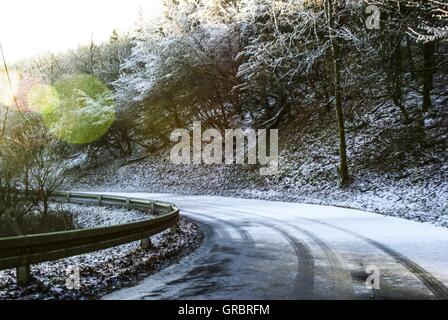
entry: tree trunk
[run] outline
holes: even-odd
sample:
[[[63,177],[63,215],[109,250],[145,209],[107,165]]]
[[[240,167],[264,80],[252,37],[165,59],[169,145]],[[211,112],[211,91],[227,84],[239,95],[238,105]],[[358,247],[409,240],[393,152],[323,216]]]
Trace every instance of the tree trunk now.
[[[43,207],[43,214],[46,215],[48,214],[48,210],[49,204],[48,205],[49,200],[48,193],[47,194],[46,190],[41,189],[39,193],[40,193],[40,200],[42,201]]]
[[[405,107],[402,102],[403,93],[402,86],[403,88],[402,73],[402,62],[401,43],[401,39],[399,38],[394,40],[398,42],[395,47],[392,58],[393,76],[393,83],[392,98],[394,103],[400,110],[402,114],[404,124],[409,124],[409,115]]]
[[[410,67],[410,71],[412,79],[417,79],[417,77],[415,75],[415,64],[413,54],[412,45],[411,40],[409,36],[406,36],[406,45],[407,55],[409,62]]]
[[[338,126],[339,140],[340,145],[339,146],[340,161],[339,172],[341,183],[344,186],[348,184],[349,180],[347,161],[345,129],[344,116],[342,108],[341,79],[341,65],[340,48],[338,40],[335,35],[334,32],[333,0],[326,0],[326,13],[330,40],[332,45],[333,57],[334,88],[335,90],[335,99],[336,117]]]
[[[130,156],[132,153],[132,148],[131,139],[129,134],[129,130],[127,127],[123,127],[122,130],[122,136],[125,141],[126,145],[126,155]]]
[[[48,209],[49,205],[48,201],[49,202],[47,197],[45,197],[44,201],[43,199],[44,205],[44,214],[47,215],[48,213]]]
[[[25,196],[28,197],[29,195],[29,169],[27,163],[25,166],[25,175],[24,180],[25,192]]]
[[[424,66],[423,75],[423,98],[422,113],[427,113],[432,106],[431,97],[431,92],[433,83],[434,61],[434,42],[428,42],[423,45]]]

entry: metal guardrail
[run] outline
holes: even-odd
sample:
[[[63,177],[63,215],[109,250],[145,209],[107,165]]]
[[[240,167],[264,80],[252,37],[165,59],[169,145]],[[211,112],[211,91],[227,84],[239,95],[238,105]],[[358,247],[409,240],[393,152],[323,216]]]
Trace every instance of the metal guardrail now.
[[[62,192],[55,192],[51,200],[90,204],[122,206],[126,208],[149,209],[153,214],[160,213],[157,217],[119,225],[41,234],[4,238],[0,238],[0,269],[17,268],[17,284],[26,285],[31,279],[30,265],[78,255],[108,248],[140,240],[142,248],[146,249],[151,246],[150,236],[157,234],[167,229],[172,233],[176,233],[176,227],[179,216],[179,210],[175,205],[164,202],[102,194]]]

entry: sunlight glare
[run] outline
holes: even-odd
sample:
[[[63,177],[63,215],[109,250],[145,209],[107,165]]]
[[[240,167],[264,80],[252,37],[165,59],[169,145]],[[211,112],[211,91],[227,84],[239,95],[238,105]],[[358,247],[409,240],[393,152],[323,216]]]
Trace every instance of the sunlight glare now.
[[[9,72],[9,77],[12,83],[9,83],[8,74],[4,71],[0,71],[0,104],[10,107],[14,105],[14,97],[16,97],[18,93],[20,84],[20,75],[15,72]]]

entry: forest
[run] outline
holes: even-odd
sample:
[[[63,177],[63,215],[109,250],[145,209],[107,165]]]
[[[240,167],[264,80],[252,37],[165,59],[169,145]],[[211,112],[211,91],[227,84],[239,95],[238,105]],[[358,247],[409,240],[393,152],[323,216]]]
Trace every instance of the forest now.
[[[446,153],[446,130],[437,138],[426,133],[428,121],[436,118],[446,124],[446,112],[441,119],[435,101],[445,109],[448,95],[448,3],[436,0],[368,0],[362,1],[324,0],[165,0],[163,16],[153,21],[136,20],[134,29],[127,33],[112,31],[109,41],[79,47],[60,54],[43,54],[10,65],[3,54],[0,71],[0,220],[7,222],[6,233],[23,234],[19,224],[28,213],[38,211],[47,215],[51,193],[60,188],[81,153],[91,164],[100,159],[133,159],[137,154],[142,157],[164,150],[171,145],[170,134],[175,128],[191,128],[194,121],[201,121],[204,127],[217,129],[222,133],[229,128],[279,129],[280,133],[299,127],[304,130],[317,126],[329,126],[338,152],[333,164],[338,169],[335,178],[338,188],[349,188],[358,173],[353,169],[350,149],[353,139],[347,139],[348,126],[366,126],[364,117],[387,104],[397,111],[394,116],[401,124],[408,148],[418,148],[423,154],[440,147]],[[410,159],[395,159],[399,166],[406,166]],[[399,148],[403,141],[397,140],[391,149]],[[293,139],[283,143],[292,145],[301,143]]]

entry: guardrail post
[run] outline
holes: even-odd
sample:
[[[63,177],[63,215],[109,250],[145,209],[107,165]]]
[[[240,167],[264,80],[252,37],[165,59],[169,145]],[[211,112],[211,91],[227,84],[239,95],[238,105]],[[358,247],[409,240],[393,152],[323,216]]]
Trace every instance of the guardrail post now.
[[[126,198],[126,206],[125,204],[126,209],[128,209],[129,211],[130,207],[130,199],[128,198]]]
[[[20,266],[16,268],[16,277],[17,285],[21,286],[25,286],[26,285],[30,282],[32,278],[30,266],[28,265],[26,266]]]
[[[102,206],[102,195],[99,195],[98,198],[98,205],[101,206]]]
[[[70,193],[67,193],[66,196],[66,202],[70,202]]]
[[[176,233],[177,227],[176,229],[177,225],[176,223],[175,225],[171,226],[170,229],[170,233],[171,235],[175,235]]]
[[[153,248],[152,241],[151,243],[151,238],[149,237],[142,239],[140,245],[140,246],[143,250],[147,250]]]
[[[151,214],[155,214],[155,203],[153,200],[151,203],[150,209],[151,207]]]

